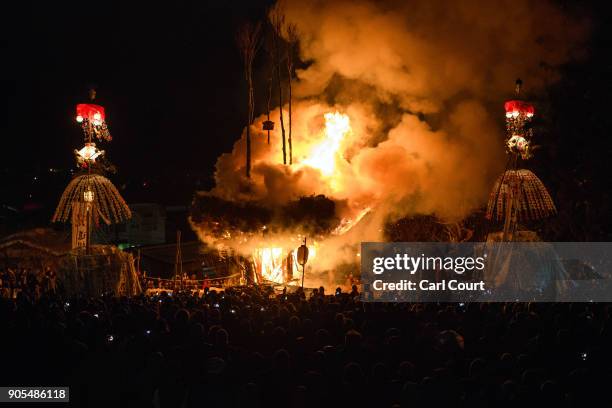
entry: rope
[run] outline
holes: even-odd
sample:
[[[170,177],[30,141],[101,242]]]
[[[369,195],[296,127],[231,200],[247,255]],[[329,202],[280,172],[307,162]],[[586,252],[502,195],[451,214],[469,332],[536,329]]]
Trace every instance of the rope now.
[[[490,228],[493,222],[494,217],[493,213],[496,208],[498,204],[499,196],[501,192],[501,189],[505,179],[508,169],[509,171],[510,164],[513,158],[514,157],[510,156],[508,158],[503,172],[494,198],[492,211],[490,219],[487,219],[485,230],[485,239],[487,239],[490,232]]]
[[[219,281],[223,281],[241,277],[241,273],[237,273],[224,277],[216,278],[200,279],[202,280],[194,279],[196,280],[190,279],[170,279],[155,277],[148,277],[143,279],[148,280],[162,282],[175,282],[175,281],[179,282],[200,283],[208,282],[209,283]]]

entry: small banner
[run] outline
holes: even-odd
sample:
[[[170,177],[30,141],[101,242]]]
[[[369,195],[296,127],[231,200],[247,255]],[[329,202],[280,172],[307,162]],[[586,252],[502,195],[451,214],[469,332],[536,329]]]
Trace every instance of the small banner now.
[[[82,215],[86,213],[85,204],[77,201],[72,204],[72,249],[82,248],[86,246],[87,236],[87,217]]]

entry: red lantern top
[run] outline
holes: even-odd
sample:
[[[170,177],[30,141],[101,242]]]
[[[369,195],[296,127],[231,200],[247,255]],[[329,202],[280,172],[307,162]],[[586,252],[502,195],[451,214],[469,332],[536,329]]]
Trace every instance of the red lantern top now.
[[[509,117],[513,116],[515,117],[521,114],[526,116],[530,118],[534,115],[535,111],[534,106],[526,102],[519,100],[510,100],[505,102],[505,106],[506,116]]]
[[[76,118],[77,122],[81,122],[85,119],[94,124],[98,124],[105,120],[105,112],[104,107],[96,104],[77,104],[76,109]]]

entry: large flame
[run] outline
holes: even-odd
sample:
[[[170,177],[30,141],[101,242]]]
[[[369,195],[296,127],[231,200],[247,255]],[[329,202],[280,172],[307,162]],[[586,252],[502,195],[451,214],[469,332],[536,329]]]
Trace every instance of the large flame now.
[[[297,251],[292,249],[285,249],[281,247],[273,246],[275,247],[259,247],[254,250],[252,255],[256,273],[256,276],[266,281],[277,283],[297,283],[301,279],[302,273],[302,267],[299,263],[297,257]],[[316,245],[309,245],[309,261],[312,261],[316,255]]]
[[[269,281],[278,283],[282,283],[284,279],[283,272],[283,263],[285,262],[285,258],[283,255],[283,248],[277,247],[266,247],[264,248],[258,248],[254,251],[253,256],[254,263],[256,267],[256,270],[260,276]]]
[[[342,141],[351,131],[350,120],[348,115],[337,112],[324,113],[325,122],[324,139],[312,148],[309,155],[301,163],[320,170],[323,175],[330,178],[334,173],[337,159],[341,156],[340,149]]]
[[[294,135],[293,151],[295,160],[293,166],[281,166],[280,134],[278,130],[272,131],[272,145],[266,145],[260,123],[255,124],[254,139],[257,153],[253,159],[255,171],[251,181],[255,187],[253,199],[261,198],[262,202],[282,204],[287,198],[282,197],[283,192],[292,191],[297,185],[299,193],[289,199],[310,194],[324,194],[333,199],[341,200],[358,188],[349,158],[359,144],[364,131],[368,124],[369,116],[358,108],[353,107],[345,110],[318,103],[301,102],[294,104]],[[224,245],[232,248],[249,259],[254,269],[257,281],[300,285],[303,269],[297,261],[297,249],[305,238],[298,232],[277,227],[270,232],[264,228],[263,234],[227,230],[220,236],[211,235],[205,229],[195,228],[201,239],[215,246]],[[308,270],[320,272],[325,259],[337,256],[335,249],[339,243],[328,246],[329,238],[342,236],[357,225],[364,216],[371,211],[374,203],[366,199],[339,205],[338,215],[341,221],[328,236],[308,236],[309,259],[306,268],[306,283],[313,284],[313,275]],[[272,188],[277,185],[273,180],[275,176],[284,177],[295,177],[292,184],[287,178],[279,185],[283,187],[268,199],[256,196],[261,187]],[[232,187],[233,178],[228,182],[218,181],[218,187]],[[236,150],[237,163],[243,163],[243,150]],[[241,173],[219,172],[221,176]],[[264,117],[259,117],[258,122],[264,121]]]

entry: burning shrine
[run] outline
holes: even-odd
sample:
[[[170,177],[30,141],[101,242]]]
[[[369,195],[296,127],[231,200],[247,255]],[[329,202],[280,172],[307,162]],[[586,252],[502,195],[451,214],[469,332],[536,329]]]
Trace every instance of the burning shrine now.
[[[232,265],[238,265],[246,283],[285,284],[299,286],[305,280],[307,284],[319,286],[313,274],[324,274],[327,269],[322,264],[325,260],[340,259],[342,255],[334,251],[338,249],[350,253],[355,267],[358,260],[358,245],[329,245],[329,242],[347,233],[371,210],[364,202],[355,208],[348,205],[346,199],[338,198],[336,193],[346,187],[342,175],[349,167],[344,151],[354,137],[349,116],[336,110],[321,110],[311,115],[312,122],[299,145],[295,143],[293,164],[275,168],[269,175],[276,174],[283,178],[293,179],[298,185],[292,186],[281,180],[276,184],[267,184],[266,189],[278,189],[274,197],[257,196],[256,184],[261,182],[262,165],[269,169],[269,157],[274,154],[273,146],[267,144],[265,135],[270,132],[275,139],[280,136],[267,117],[261,119],[261,126],[253,126],[253,147],[259,149],[266,149],[265,156],[254,159],[251,177],[238,181],[240,187],[231,194],[223,194],[216,191],[196,192],[191,207],[190,223],[200,240],[219,252],[222,258],[232,258]],[[299,187],[300,180],[318,180],[306,189]],[[218,184],[233,189],[235,179],[226,186],[221,179]],[[242,174],[242,170],[224,173],[238,176]],[[327,274],[326,284],[331,284],[331,275]],[[304,257],[305,251],[306,247],[309,256]]]
[[[334,201],[322,195],[301,198],[273,211],[260,203],[252,202],[237,203],[207,194],[199,194],[193,200],[190,221],[198,231],[206,231],[205,241],[214,244],[223,255],[236,258],[248,283],[286,284],[299,285],[303,278],[304,266],[298,250],[306,237],[310,238],[308,246],[309,259],[316,259],[317,239],[321,239],[330,234],[341,224],[336,214],[336,205]]]

